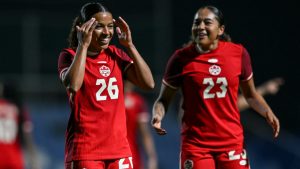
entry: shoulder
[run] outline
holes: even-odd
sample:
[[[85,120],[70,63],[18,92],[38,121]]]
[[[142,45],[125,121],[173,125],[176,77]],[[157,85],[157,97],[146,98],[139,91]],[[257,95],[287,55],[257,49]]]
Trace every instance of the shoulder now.
[[[198,55],[196,50],[195,49],[193,44],[189,44],[191,45],[188,45],[184,47],[178,49],[174,51],[173,55],[171,56],[169,60],[178,60],[187,59],[191,57],[193,57],[197,55]]]
[[[114,54],[118,56],[122,56],[125,52],[120,48],[114,45],[109,45],[107,49],[106,50],[112,54]]]
[[[75,52],[76,53],[73,49],[69,48],[65,48],[63,49],[62,49],[60,53],[60,57],[75,56]]]
[[[246,49],[245,48],[241,43],[228,42],[220,41],[220,44],[219,44],[221,48],[224,48],[233,52],[243,53]]]
[[[233,48],[237,48],[241,49],[245,47],[240,43],[230,42],[228,42],[220,41],[220,44],[224,46]]]
[[[131,64],[132,60],[124,50],[115,46],[116,45],[109,45],[109,46],[106,50],[107,54],[111,56],[114,59],[118,61],[124,62],[128,63],[126,62],[130,62]]]
[[[175,51],[176,54],[181,55],[190,55],[198,53],[196,52],[194,44],[190,44],[186,46],[178,49],[176,50]]]

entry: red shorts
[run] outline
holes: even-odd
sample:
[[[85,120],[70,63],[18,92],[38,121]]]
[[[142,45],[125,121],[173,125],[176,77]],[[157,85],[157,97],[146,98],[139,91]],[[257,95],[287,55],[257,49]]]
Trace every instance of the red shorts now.
[[[132,158],[133,157],[127,157],[125,158],[118,159],[112,160],[103,160],[89,161],[81,160],[69,162],[65,163],[65,168],[68,169],[133,169]]]
[[[180,169],[250,169],[250,166],[248,158],[246,152],[246,150],[230,150],[232,151],[224,152],[182,152],[180,156]]]

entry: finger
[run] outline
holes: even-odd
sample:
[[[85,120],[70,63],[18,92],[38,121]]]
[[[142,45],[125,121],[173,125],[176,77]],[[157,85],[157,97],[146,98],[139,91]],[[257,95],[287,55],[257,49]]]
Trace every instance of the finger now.
[[[275,126],[274,136],[276,139],[279,135],[280,131],[280,124],[278,119],[275,119],[275,123],[274,126],[275,124],[274,128]]]
[[[97,20],[96,22],[95,20],[94,22],[89,30],[89,32],[93,32],[98,24]]]
[[[83,31],[87,30],[89,25],[94,22],[95,18],[92,18],[80,26],[81,30]]]
[[[128,25],[126,21],[120,16],[118,17],[122,24],[126,26],[127,28],[128,26]]]
[[[78,26],[76,26],[76,31],[80,31],[81,28]]]
[[[277,138],[279,134],[280,129],[279,120],[277,118],[273,118],[270,122],[271,125],[273,129],[273,134],[274,138]]]
[[[122,33],[119,27],[116,27],[116,33],[119,35]]]
[[[127,23],[122,17],[118,17],[118,20],[115,20],[116,25],[119,27],[120,27],[121,30],[127,31],[129,27]]]
[[[95,18],[91,18],[87,23],[86,28],[85,26],[85,31],[89,32],[92,26],[95,22]]]
[[[162,135],[163,135],[167,134],[166,130],[161,128],[155,128],[157,134]]]

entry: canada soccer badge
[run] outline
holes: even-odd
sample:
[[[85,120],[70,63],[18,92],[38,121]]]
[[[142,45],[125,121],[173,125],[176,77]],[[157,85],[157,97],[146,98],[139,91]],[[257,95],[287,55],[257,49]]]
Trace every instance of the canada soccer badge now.
[[[184,169],[193,169],[193,165],[194,165],[192,160],[188,159],[184,162]]]
[[[99,69],[100,74],[105,77],[108,77],[109,76],[111,72],[110,68],[104,65],[102,65]]]
[[[210,74],[215,76],[220,74],[221,72],[221,67],[220,67],[217,65],[213,65],[209,67],[209,70]]]

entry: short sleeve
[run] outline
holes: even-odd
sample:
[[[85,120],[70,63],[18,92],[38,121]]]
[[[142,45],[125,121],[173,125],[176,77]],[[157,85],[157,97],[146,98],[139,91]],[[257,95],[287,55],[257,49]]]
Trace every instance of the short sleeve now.
[[[58,69],[59,77],[62,81],[62,77],[66,70],[68,70],[68,69],[72,62],[73,58],[72,54],[68,52],[65,50],[64,50],[60,53],[58,61]]]
[[[126,71],[133,62],[133,60],[129,57],[127,53],[121,49],[116,47],[112,45],[109,47],[111,48],[111,52],[116,54],[118,56],[120,63],[121,61],[120,65],[123,72],[127,72]]]
[[[180,61],[180,57],[178,53],[179,52],[175,52],[170,58],[168,61],[164,75],[163,79],[163,83],[168,86],[174,89],[176,89],[180,87],[181,86],[182,78],[182,69],[183,67],[181,62]]]
[[[252,78],[253,74],[251,62],[250,56],[248,52],[245,48],[243,48],[242,55],[242,69],[241,73],[240,80],[245,81],[246,81]]]

